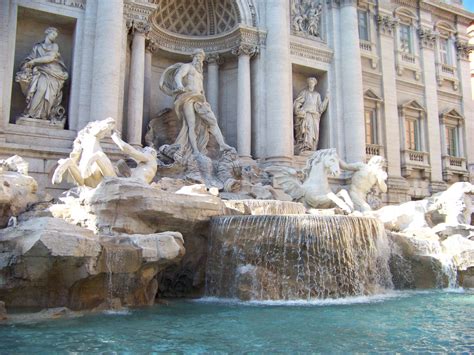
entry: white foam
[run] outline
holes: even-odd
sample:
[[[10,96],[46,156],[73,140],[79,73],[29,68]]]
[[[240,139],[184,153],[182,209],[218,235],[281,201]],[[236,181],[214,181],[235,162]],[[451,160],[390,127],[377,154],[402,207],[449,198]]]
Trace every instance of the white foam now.
[[[195,300],[195,302],[206,303],[235,304],[233,305],[263,306],[317,306],[340,305],[360,304],[369,303],[378,303],[390,299],[409,296],[408,294],[403,292],[394,291],[388,293],[369,296],[357,296],[333,299],[312,299],[308,300],[304,299],[290,300],[256,300],[244,301],[237,299],[226,298],[206,297]]]

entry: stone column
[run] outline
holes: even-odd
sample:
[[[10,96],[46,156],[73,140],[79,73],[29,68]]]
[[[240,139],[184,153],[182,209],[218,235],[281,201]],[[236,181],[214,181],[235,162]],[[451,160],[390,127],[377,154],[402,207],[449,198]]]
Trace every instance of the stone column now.
[[[145,61],[144,84],[144,98],[143,115],[142,132],[146,132],[149,123],[152,118],[151,105],[151,98],[152,76],[152,58],[158,47],[155,41],[151,40],[146,40]]]
[[[341,1],[340,10],[340,32],[344,34],[340,38],[340,56],[344,59],[341,65],[342,93],[343,100],[343,124],[345,135],[345,158],[350,162],[365,161],[365,136],[364,113],[362,71],[361,57],[358,34],[357,5],[357,1]]]
[[[431,169],[432,191],[438,191],[444,187],[442,172],[442,158],[441,143],[441,138],[439,113],[438,104],[438,88],[435,63],[436,62],[434,49],[435,47],[436,36],[427,28],[422,27],[419,31],[422,63],[423,62],[424,89],[426,104],[427,134],[429,141],[423,145],[424,149],[428,148]]]
[[[207,100],[218,119],[219,123],[221,123],[219,112],[219,65],[223,62],[219,54],[212,53],[206,56],[206,61],[208,65],[207,90],[206,94]]]
[[[293,131],[292,98],[291,84],[292,78],[292,70],[290,56],[290,41],[289,6],[287,1],[279,0],[265,0],[265,7],[266,12],[265,16],[267,33],[266,43],[265,68],[266,102],[266,150],[265,154],[268,161],[274,164],[286,164],[290,163],[293,155]]]
[[[256,52],[256,47],[254,46],[242,44],[232,52],[238,56],[238,77],[237,110],[237,151],[240,156],[250,158],[251,156],[251,130],[252,126],[251,117],[251,88],[250,65],[250,59]]]
[[[131,25],[131,30],[133,35],[130,71],[130,75],[128,93],[128,110],[127,133],[127,139],[129,144],[136,146],[141,146],[142,136],[143,109],[144,105],[144,90],[145,68],[145,36],[149,29],[148,23],[134,22]]]
[[[95,39],[92,70],[92,85],[90,93],[91,100],[90,111],[90,120],[100,120],[110,117],[116,119],[119,117],[120,77],[122,42],[122,35],[123,15],[123,0],[97,1],[97,19],[95,34]]]

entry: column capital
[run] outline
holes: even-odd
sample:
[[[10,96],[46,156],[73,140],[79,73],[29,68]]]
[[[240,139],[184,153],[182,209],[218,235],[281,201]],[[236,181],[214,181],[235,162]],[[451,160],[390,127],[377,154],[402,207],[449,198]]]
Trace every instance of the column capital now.
[[[211,64],[220,65],[224,63],[224,59],[217,53],[208,53],[206,56],[205,60],[209,66],[209,64]]]
[[[421,27],[418,29],[418,33],[420,41],[420,45],[422,48],[433,49],[434,49],[438,33],[426,27]]]
[[[377,19],[378,28],[380,33],[391,37],[394,35],[396,26],[397,26],[399,21],[395,18],[389,15],[377,15],[376,21]]]
[[[148,22],[147,21],[135,20],[127,20],[126,25],[131,34],[140,34],[147,35],[149,32],[151,28]]]
[[[250,44],[240,44],[240,45],[232,50],[232,54],[238,56],[244,55],[247,56],[251,57],[257,54],[259,49],[258,50],[258,46]]]
[[[457,39],[456,42],[457,56],[458,60],[462,60],[469,61],[469,55],[472,49],[473,49],[471,45],[470,47],[467,41],[465,41]]]
[[[155,40],[147,38],[145,43],[145,47],[146,51],[147,51],[153,54],[154,52],[155,54],[158,49],[158,44]]]

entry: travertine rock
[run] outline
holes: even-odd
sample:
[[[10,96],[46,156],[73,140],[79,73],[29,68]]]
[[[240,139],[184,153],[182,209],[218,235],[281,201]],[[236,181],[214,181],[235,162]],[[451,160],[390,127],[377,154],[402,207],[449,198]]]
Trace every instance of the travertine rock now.
[[[204,271],[207,254],[210,217],[231,214],[240,214],[240,212],[227,208],[220,198],[201,190],[202,194],[178,194],[172,192],[175,188],[173,184],[165,184],[170,187],[170,191],[165,191],[160,188],[160,184],[147,185],[140,181],[132,179],[116,178],[107,178],[95,189],[84,191],[79,198],[69,197],[63,199],[64,204],[53,206],[51,210],[54,216],[64,219],[73,224],[81,225],[97,233],[126,233],[132,235],[136,233],[145,234],[168,231],[176,231],[182,233],[186,247],[186,254],[179,265],[168,270],[163,278],[163,284],[159,287],[166,296],[173,296],[200,289],[204,284]],[[174,293],[176,289],[181,291]]]
[[[12,216],[17,216],[26,210],[29,204],[31,204],[37,201],[37,183],[34,178],[28,175],[28,163],[18,156],[13,156],[5,160],[0,161],[0,227],[5,227]]]
[[[44,217],[31,219],[21,223],[15,228],[7,228],[0,231],[0,297],[9,306],[60,307],[66,306],[72,309],[91,309],[104,302],[109,302],[114,298],[119,298],[124,305],[131,306],[153,304],[158,286],[155,275],[168,266],[179,261],[185,253],[182,236],[176,232],[140,235],[127,235],[107,236],[97,235],[87,229],[72,225],[63,220],[55,218]]]

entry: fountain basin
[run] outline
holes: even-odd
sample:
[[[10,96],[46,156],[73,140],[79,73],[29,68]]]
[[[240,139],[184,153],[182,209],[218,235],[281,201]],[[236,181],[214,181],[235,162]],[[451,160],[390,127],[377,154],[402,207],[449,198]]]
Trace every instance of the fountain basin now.
[[[332,298],[373,294],[392,287],[390,271],[388,266],[389,250],[387,238],[382,224],[373,218],[341,216],[287,215],[266,216],[235,216],[213,217],[211,221],[211,232],[207,267],[206,292],[208,296],[231,298],[238,298],[244,300],[262,300]]]

